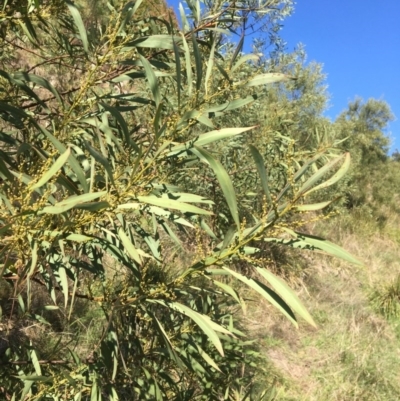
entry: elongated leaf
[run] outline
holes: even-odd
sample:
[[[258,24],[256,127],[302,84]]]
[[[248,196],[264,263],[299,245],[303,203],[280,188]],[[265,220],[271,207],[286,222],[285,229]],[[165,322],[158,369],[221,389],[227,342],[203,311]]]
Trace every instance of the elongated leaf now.
[[[215,36],[214,38],[211,49],[208,62],[205,78],[205,90],[206,96],[208,93],[208,82],[211,76],[214,64],[214,55],[216,43],[216,41]]]
[[[220,112],[224,112],[233,110],[244,106],[257,100],[257,95],[253,94],[248,96],[244,98],[237,99],[218,105],[214,105],[210,107],[205,110],[206,113]]]
[[[93,158],[98,162],[103,165],[104,169],[106,170],[107,174],[111,181],[114,186],[115,186],[115,181],[114,181],[112,168],[109,162],[105,156],[104,156],[93,147],[85,140],[84,141],[85,146]]]
[[[39,97],[29,86],[25,84],[25,81],[21,75],[17,73],[15,74],[8,74],[8,73],[2,70],[0,70],[0,76],[2,76],[8,80],[14,85],[18,86],[20,88],[29,96],[37,101],[44,109],[48,110],[47,106]],[[15,78],[15,75],[18,77],[20,78]]]
[[[138,200],[141,202],[161,207],[174,209],[179,210],[183,212],[188,212],[196,214],[212,215],[213,213],[209,211],[204,210],[192,205],[181,202],[171,199],[162,198],[158,198],[154,196],[138,196]]]
[[[220,185],[231,213],[233,219],[239,231],[240,228],[239,214],[238,212],[236,196],[232,182],[228,174],[220,162],[215,159],[210,153],[203,149],[197,146],[191,151],[194,153],[202,160],[209,164],[215,174]]]
[[[229,68],[232,72],[233,71],[232,66],[236,59],[238,55],[242,50],[244,42],[245,36],[243,31],[241,37],[241,38],[236,48],[231,60]]]
[[[30,236],[29,236],[31,243],[31,264],[30,269],[28,275],[28,277],[30,277],[34,274],[36,267],[38,259],[38,244],[36,240],[32,240]],[[32,244],[33,242],[33,246]]]
[[[126,250],[133,260],[141,266],[142,264],[142,259],[141,259],[137,249],[135,247],[131,242],[130,240],[122,228],[119,228],[118,233],[119,237],[121,240]]]
[[[86,180],[85,175],[81,167],[76,159],[72,154],[68,160],[71,167],[75,173],[85,193],[89,191],[89,186]],[[45,128],[38,125],[38,127],[47,137],[51,141],[55,147],[60,153],[64,153],[67,151],[67,147],[66,147]]]
[[[319,153],[304,163],[302,167],[296,172],[293,178],[295,182],[298,182],[301,178],[307,171],[310,167],[311,166],[313,166],[316,161],[322,157],[322,153]]]
[[[204,220],[202,217],[200,220],[200,227],[212,238],[216,240],[218,239],[217,237],[212,230]]]
[[[262,74],[258,75],[253,78],[248,82],[247,82],[246,86],[256,86],[273,83],[277,82],[281,82],[289,79],[293,79],[294,78],[288,76],[288,75],[280,73],[265,73],[267,74]]]
[[[59,93],[51,83],[47,80],[41,77],[34,74],[29,74],[25,72],[17,72],[13,74],[14,78],[23,80],[28,82],[32,82],[46,89],[52,93],[60,104],[60,106],[64,104],[62,99]]]
[[[197,40],[193,32],[192,33],[191,35],[192,39],[194,56],[195,60],[196,70],[196,87],[197,91],[199,91],[201,87],[201,83],[203,74],[202,69],[202,59],[200,51],[198,45]]]
[[[190,27],[186,17],[186,14],[182,5],[182,3],[179,3],[179,10],[181,18],[182,24],[182,29],[184,33],[189,31],[190,29]]]
[[[72,2],[68,1],[66,1],[67,7],[68,7],[71,14],[78,29],[82,43],[84,49],[87,54],[89,49],[88,46],[88,42],[86,30],[83,21],[79,12],[77,8]]]
[[[239,59],[235,65],[231,68],[232,73],[233,72],[237,69],[244,63],[251,60],[254,61],[258,61],[260,57],[258,55],[252,54],[247,54]]]
[[[104,209],[111,207],[111,205],[106,201],[100,201],[98,202],[90,202],[81,204],[81,203],[76,205],[75,208],[78,209],[83,210],[87,210],[91,212],[97,212]]]
[[[68,241],[69,240],[77,242],[85,242],[91,240],[92,238],[88,236],[80,234],[70,234],[65,237]]]
[[[296,248],[306,249],[315,251],[321,251],[331,255],[347,261],[354,264],[362,266],[363,264],[340,246],[322,238],[314,236],[307,234],[296,232],[290,229],[284,228],[285,231],[292,235],[295,238],[290,240],[276,239],[265,239],[266,241],[271,242],[275,242],[279,243]]]
[[[146,211],[147,211],[154,214],[154,215],[162,217],[168,220],[178,224],[184,225],[191,228],[194,228],[194,226],[186,220],[179,216],[163,208],[156,206],[146,206]]]
[[[3,159],[0,158],[0,173],[4,175],[11,184],[14,180],[14,177],[10,172],[8,168],[4,162]]]
[[[22,19],[18,19],[18,22],[20,26],[28,38],[32,43],[32,44],[37,46],[38,45],[37,36],[32,24],[29,19],[30,18],[24,18],[24,22]],[[7,3],[6,1],[5,5]]]
[[[222,373],[222,372],[218,366],[212,358],[196,343],[196,346],[199,353],[202,358],[211,366],[218,371]]]
[[[338,170],[331,178],[307,191],[305,195],[308,195],[313,192],[321,189],[326,188],[334,184],[340,180],[348,171],[350,166],[350,153],[346,153],[345,155],[345,159],[342,165]]]
[[[242,303],[237,292],[230,286],[224,283],[220,282],[216,280],[213,280],[213,282],[216,286],[220,287],[223,291],[231,296],[241,305],[242,305]]]
[[[172,192],[174,193],[166,193],[161,195],[162,198],[175,200],[179,202],[201,203],[210,204],[210,205],[214,204],[214,202],[201,196],[195,194],[176,192]]]
[[[301,211],[312,211],[321,210],[328,206],[333,202],[331,201],[325,201],[327,202],[322,202],[314,204],[309,204],[299,205],[295,206],[295,209]]]
[[[40,364],[36,353],[34,349],[32,349],[31,352],[31,357],[32,363],[33,365],[37,376],[42,376],[42,374]]]
[[[208,132],[199,136],[196,140],[192,140],[175,146],[171,148],[167,156],[172,156],[184,150],[191,148],[194,144],[197,146],[203,146],[214,142],[220,140],[232,137],[241,134],[254,128],[255,127],[246,127],[244,128],[225,128]]]
[[[343,154],[343,155],[332,160],[326,164],[322,167],[307,180],[300,189],[299,192],[303,194],[313,187],[313,185],[317,183],[327,172],[331,170],[344,158],[348,158],[347,154]]]
[[[176,69],[177,88],[178,102],[178,109],[180,109],[181,99],[181,63],[179,49],[175,41],[173,39],[173,46],[175,59]]]
[[[155,75],[150,63],[142,56],[140,54],[140,58],[144,67],[149,86],[151,91],[153,95],[153,97],[157,107],[158,107],[161,101],[161,97],[159,88],[156,76]]]
[[[221,255],[221,252],[225,250],[232,242],[233,240],[237,235],[237,226],[231,225],[228,229],[224,236],[223,242],[217,246],[219,252]]]
[[[316,325],[310,314],[308,312],[297,296],[282,279],[274,275],[267,270],[259,267],[257,267],[257,271],[265,278],[275,291],[286,303],[292,310],[300,316],[311,325],[316,327]]]
[[[164,35],[152,35],[147,37],[139,38],[125,44],[125,47],[129,48],[132,47],[155,48],[166,49],[173,50],[174,46],[174,42],[176,43],[180,43],[182,39],[178,36]]]
[[[118,30],[118,34],[124,31],[126,25],[131,19],[134,15],[140,6],[143,0],[136,0],[135,2],[131,2],[131,4],[128,3],[124,8],[122,12],[127,11],[125,17],[124,17]]]
[[[262,296],[276,308],[284,315],[298,328],[298,325],[295,317],[293,313],[290,308],[283,299],[271,290],[264,286],[256,280],[245,276],[226,267],[223,267],[224,270],[228,272],[234,277],[238,279],[260,294]]]
[[[42,214],[46,213],[53,214],[59,214],[69,210],[82,203],[89,202],[107,194],[107,191],[103,191],[101,192],[91,193],[75,196],[75,195],[57,203],[53,206],[48,206],[39,211],[38,214]]]
[[[272,201],[269,189],[267,172],[265,168],[264,161],[261,155],[257,149],[257,148],[252,145],[249,145],[252,156],[256,164],[257,170],[259,174],[262,186],[263,189],[269,203],[273,202]]]
[[[60,283],[64,297],[64,307],[67,308],[69,292],[68,281],[65,268],[61,266],[58,270],[59,280],[60,278]]]
[[[39,188],[48,182],[64,165],[68,159],[71,153],[71,151],[69,147],[54,163],[46,173],[41,177],[37,183],[32,186],[32,189],[36,189]]]
[[[122,115],[116,107],[113,107],[107,104],[108,103],[100,102],[101,106],[106,110],[110,112],[116,120],[121,128],[124,134],[124,138],[127,145],[131,145],[135,146],[135,145],[130,137],[128,125]],[[114,143],[118,146],[119,144],[116,138],[112,138]]]
[[[168,351],[171,358],[173,360],[177,363],[180,368],[184,369],[184,366],[182,361],[179,357],[172,344],[170,339],[167,334],[161,323],[157,318],[156,316],[149,313],[154,319],[157,324],[158,327]]]
[[[185,53],[186,72],[187,82],[188,92],[188,96],[192,96],[191,95],[193,88],[192,68],[191,63],[190,51],[187,42],[183,33],[181,33],[183,46]],[[181,3],[180,6],[181,8]]]
[[[160,300],[150,300],[152,301],[173,309],[189,317],[200,327],[210,340],[221,355],[224,356],[223,348],[220,340],[216,332],[217,331],[230,335],[233,335],[230,331],[226,329],[214,322],[206,315],[201,314],[184,305],[177,302],[168,302]]]

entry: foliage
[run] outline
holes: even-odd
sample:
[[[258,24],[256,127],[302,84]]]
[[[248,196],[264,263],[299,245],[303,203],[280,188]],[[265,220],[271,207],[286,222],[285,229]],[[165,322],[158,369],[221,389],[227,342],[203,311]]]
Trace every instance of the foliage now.
[[[370,296],[372,305],[381,313],[386,317],[398,317],[400,310],[399,311],[400,303],[400,276],[394,279],[392,283],[388,284],[385,286],[381,286],[381,288],[377,288],[372,292]]]
[[[289,85],[297,78],[288,74],[263,70],[256,62],[256,55],[241,55],[240,50],[222,55],[220,35],[237,28],[247,11],[256,18],[270,15],[273,21],[277,20],[276,8],[291,2],[270,1],[255,8],[252,1],[202,10],[199,2],[188,1],[189,15],[182,10],[182,31],[178,30],[173,16],[143,16],[140,0],[119,8],[108,4],[109,12],[97,20],[84,19],[74,3],[57,1],[8,3],[1,14],[2,36],[10,55],[2,61],[0,102],[1,124],[0,143],[0,246],[4,326],[0,350],[3,397],[8,398],[88,400],[147,399],[196,400],[249,399],[255,396],[252,385],[255,368],[260,366],[259,358],[236,321],[237,308],[245,306],[237,283],[242,283],[267,300],[297,327],[297,315],[313,326],[313,319],[292,290],[268,269],[268,244],[276,244],[328,253],[358,264],[348,253],[328,241],[296,231],[308,220],[306,216],[330,205],[330,199],[309,203],[307,197],[335,184],[349,169],[350,155],[336,150],[336,143],[316,143],[314,148],[297,150],[290,131],[257,118],[270,84]],[[85,338],[87,310],[94,316],[94,338]],[[251,124],[226,125],[237,114],[245,121],[248,108]],[[51,345],[41,346],[39,331],[44,331]],[[249,137],[254,144],[244,149]],[[38,328],[32,333],[25,329],[30,326]],[[246,272],[236,268],[245,263]]]

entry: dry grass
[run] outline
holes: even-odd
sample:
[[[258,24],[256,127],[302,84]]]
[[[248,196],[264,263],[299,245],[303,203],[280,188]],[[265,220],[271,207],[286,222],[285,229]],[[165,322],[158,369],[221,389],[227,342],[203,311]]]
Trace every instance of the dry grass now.
[[[303,286],[298,288],[299,296],[313,316],[318,326],[317,331],[302,324],[298,331],[282,318],[277,318],[276,314],[266,302],[252,303],[244,320],[252,335],[259,339],[263,352],[279,371],[283,379],[276,400],[332,401],[371,400],[394,401],[400,399],[400,321],[388,321],[370,306],[369,296],[372,289],[382,282],[388,282],[397,277],[400,266],[400,255],[398,241],[397,216],[393,216],[382,230],[378,231],[376,222],[366,219],[361,221],[358,217],[346,216],[319,227],[310,227],[310,231],[323,236],[341,245],[364,263],[365,267],[355,267],[335,259],[308,253],[305,258],[307,276]]]

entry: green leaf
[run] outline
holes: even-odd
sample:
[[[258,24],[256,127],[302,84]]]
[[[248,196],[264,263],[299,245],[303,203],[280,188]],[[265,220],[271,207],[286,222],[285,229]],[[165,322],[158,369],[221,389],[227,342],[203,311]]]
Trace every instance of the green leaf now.
[[[132,259],[140,266],[142,265],[142,260],[138,252],[138,251],[129,239],[122,228],[119,228],[118,233],[119,237],[121,240],[126,250]]]
[[[331,178],[320,184],[312,188],[303,195],[308,195],[313,192],[321,189],[326,188],[334,184],[340,180],[348,171],[350,166],[350,153],[347,153],[344,155],[345,159],[342,165],[338,170]]]
[[[340,169],[331,179],[339,174],[343,174],[347,171],[349,162],[350,162],[350,157],[348,153],[346,153],[332,160],[319,169],[303,184],[299,191],[299,195],[300,194],[310,193],[312,191],[309,191],[313,186],[315,184],[329,171],[333,169],[344,157],[345,161],[341,167],[345,170]],[[339,177],[336,181],[342,177],[340,175]]]
[[[69,291],[68,281],[65,268],[62,265],[58,270],[59,280],[60,278],[60,283],[64,297],[64,307],[67,308],[68,301]]]
[[[71,151],[69,147],[54,163],[46,173],[40,178],[38,182],[31,187],[32,190],[39,188],[48,182],[64,165],[68,159],[71,153]]]
[[[161,97],[159,88],[156,76],[155,75],[150,63],[141,55],[139,55],[144,68],[150,89],[153,95],[153,97],[157,107],[158,107],[161,101]]]
[[[31,264],[30,269],[28,275],[28,277],[31,277],[34,273],[37,265],[38,257],[38,245],[37,240],[34,239],[32,240],[31,236],[28,236],[30,240],[31,244]]]
[[[183,212],[188,212],[196,214],[212,215],[213,213],[209,211],[204,210],[192,205],[181,202],[171,199],[160,198],[153,196],[138,196],[137,199],[141,202],[161,207],[179,210]]]
[[[282,279],[274,275],[267,270],[259,267],[257,267],[257,271],[265,278],[275,291],[285,302],[292,310],[300,316],[312,326],[316,327],[316,325],[310,314],[308,312],[297,296]]]
[[[182,28],[183,32],[188,32],[190,29],[190,27],[186,17],[186,14],[182,5],[182,3],[179,3],[179,10],[181,18],[182,24]]]
[[[109,208],[112,206],[106,201],[100,201],[98,202],[92,202],[81,204],[76,205],[75,208],[78,209],[83,210],[87,210],[91,212],[97,212],[104,209]]]
[[[59,310],[59,307],[55,305],[46,305],[45,304],[44,309],[49,310]]]
[[[202,59],[201,55],[196,38],[193,31],[192,30],[191,36],[193,45],[193,49],[195,61],[196,69],[196,87],[197,91],[200,91],[202,78],[203,73],[202,72]]]
[[[28,38],[32,43],[33,44],[37,46],[38,45],[37,36],[32,24],[29,19],[30,18],[24,18],[24,22],[22,19],[18,19],[18,22],[24,32]],[[7,3],[6,1],[5,4]]]
[[[113,176],[112,168],[109,162],[106,157],[105,157],[93,147],[85,140],[84,141],[85,146],[91,155],[92,156],[93,156],[95,160],[101,164],[102,164],[106,171],[108,176],[110,179],[113,185],[115,186],[115,182]]]
[[[341,247],[325,239],[307,234],[296,232],[286,228],[282,228],[294,237],[294,239],[287,240],[279,239],[265,239],[266,241],[271,242],[275,242],[279,243],[296,248],[305,249],[315,251],[321,251],[354,264],[361,266],[364,266],[360,261],[355,258]]]
[[[150,213],[154,213],[154,215],[162,217],[166,219],[175,223],[179,224],[192,228],[194,228],[194,226],[186,220],[179,216],[169,211],[157,206],[146,206],[145,210],[149,212]]]
[[[86,180],[85,175],[81,167],[76,159],[72,154],[70,156],[68,161],[71,167],[83,188],[84,192],[89,192],[89,186]],[[48,138],[53,144],[58,151],[62,154],[66,152],[67,148],[56,138],[48,131],[44,128],[39,125],[37,126]]]
[[[210,340],[221,355],[224,356],[223,348],[220,340],[216,332],[216,331],[233,336],[231,332],[214,322],[206,315],[201,314],[184,305],[177,302],[170,302],[159,300],[146,300],[151,302],[155,302],[177,311],[189,317],[200,327]]]
[[[267,172],[265,168],[264,161],[261,155],[257,149],[257,148],[252,145],[249,145],[252,156],[256,164],[257,170],[259,174],[261,181],[262,187],[269,203],[272,203],[272,201],[269,189]]]
[[[298,325],[295,317],[293,313],[290,308],[283,299],[266,286],[254,279],[245,276],[226,267],[223,267],[224,270],[228,272],[234,277],[241,281],[251,288],[257,292],[262,296],[284,315],[298,328]]]
[[[233,225],[231,225],[228,229],[224,236],[224,238],[222,244],[217,246],[219,254],[229,246],[232,242],[235,237],[237,237],[237,227]]]
[[[180,109],[181,99],[181,66],[179,49],[175,41],[173,39],[173,46],[175,59],[176,69],[177,87],[178,105],[178,109]]]
[[[172,192],[174,193],[166,193],[161,195],[162,198],[171,199],[180,202],[201,203],[209,204],[210,205],[214,204],[214,202],[202,196],[194,194],[177,192]]]
[[[88,202],[98,198],[107,194],[107,191],[103,191],[101,192],[84,194],[76,196],[76,195],[69,197],[66,199],[57,203],[53,206],[48,206],[44,208],[38,212],[39,215],[44,213],[53,214],[59,214],[69,210],[82,203]]]
[[[31,352],[31,360],[35,370],[37,376],[42,376],[42,374],[40,364],[36,353],[34,349],[32,349]]]
[[[71,14],[78,29],[82,43],[84,49],[87,54],[88,52],[88,42],[86,30],[83,21],[79,12],[77,8],[72,2],[68,1],[66,1],[67,6]]]
[[[263,74],[260,74],[254,77],[249,81],[247,82],[246,86],[256,86],[268,84],[272,83],[285,81],[289,79],[295,79],[293,78],[288,76],[288,75],[280,73],[267,73]]]
[[[243,31],[241,37],[241,38],[236,48],[231,60],[229,68],[231,71],[235,71],[234,70],[232,67],[232,66],[236,59],[238,55],[242,50],[244,42],[245,36]]]
[[[153,318],[157,324],[158,327],[163,339],[166,346],[170,355],[171,359],[175,361],[181,369],[185,369],[182,361],[179,357],[174,348],[168,336],[161,323],[157,318],[156,316],[149,313]]]
[[[186,73],[187,82],[188,90],[188,95],[190,98],[193,88],[193,84],[191,60],[190,51],[187,42],[183,33],[181,33],[182,37],[183,48],[185,52]],[[181,8],[181,3],[180,6]]]
[[[239,59],[235,65],[231,68],[231,72],[233,72],[237,69],[244,63],[251,60],[254,61],[258,61],[260,57],[258,55],[252,54],[247,54]]]
[[[242,305],[242,303],[237,292],[230,286],[224,283],[220,282],[216,280],[213,280],[213,282],[216,286],[220,287],[223,291],[231,296],[241,305]]]
[[[231,213],[233,219],[237,227],[240,231],[240,224],[236,196],[232,182],[228,174],[220,162],[215,159],[210,153],[203,149],[199,147],[195,146],[192,152],[198,156],[202,160],[209,164],[216,176],[220,185]]]
[[[203,146],[214,142],[220,140],[225,139],[241,134],[254,128],[255,127],[247,127],[243,128],[225,128],[208,132],[200,135],[194,139],[178,145],[174,146],[169,149],[168,157],[175,155],[180,152],[187,149],[192,149],[194,145],[199,146]]]
[[[122,115],[116,107],[113,107],[101,101],[101,105],[105,110],[109,111],[116,120],[123,131],[125,142],[127,145],[131,145],[137,148],[137,145],[133,143],[132,139],[130,137],[128,125]],[[114,143],[116,143],[118,147],[118,141],[112,137]],[[106,134],[107,136],[107,131]]]
[[[214,55],[216,43],[216,38],[214,37],[209,57],[206,73],[205,78],[205,93],[207,96],[208,92],[208,82],[211,76],[214,64]]]
[[[174,42],[180,43],[182,39],[178,36],[164,35],[152,35],[145,37],[139,38],[125,44],[127,48],[133,47],[154,48],[173,50],[174,46]]]
[[[301,211],[310,211],[321,210],[323,209],[332,203],[334,201],[325,201],[327,202],[322,202],[314,204],[310,204],[296,205],[295,208],[296,210]]]
[[[123,11],[126,11],[127,6],[128,6],[129,8],[125,16],[122,21],[120,26],[118,30],[118,34],[119,34],[125,30],[125,28],[126,24],[130,21],[140,6],[143,1],[144,0],[136,0],[135,2],[131,2],[131,4],[128,3],[124,8]],[[134,3],[133,7],[131,5]],[[131,6],[132,7],[129,7],[129,4]]]
[[[244,106],[257,100],[257,95],[253,94],[248,96],[244,98],[236,99],[222,104],[216,105],[214,105],[204,110],[205,113],[222,112],[230,111]]]
[[[92,238],[88,236],[80,234],[76,234],[72,233],[73,234],[69,234],[65,237],[68,241],[69,240],[77,242],[85,242],[91,240]]]
[[[47,80],[41,77],[34,74],[29,74],[25,72],[17,72],[13,74],[13,78],[23,80],[28,82],[32,82],[46,89],[52,93],[59,103],[63,106],[64,104],[63,100],[60,95],[59,93],[51,83]]]
[[[212,230],[204,220],[202,217],[200,220],[200,227],[212,238],[216,240],[218,239],[217,237]]]
[[[222,373],[221,369],[218,366],[212,358],[196,343],[196,346],[199,353],[202,358],[212,367],[218,371]]]

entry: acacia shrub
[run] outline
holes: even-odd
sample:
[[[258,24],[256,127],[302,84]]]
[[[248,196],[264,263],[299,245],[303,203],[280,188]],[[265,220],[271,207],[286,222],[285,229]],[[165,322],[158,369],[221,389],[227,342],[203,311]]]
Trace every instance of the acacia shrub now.
[[[313,326],[314,321],[290,287],[260,262],[264,243],[324,251],[358,264],[346,251],[326,241],[295,231],[304,222],[304,213],[315,212],[330,204],[330,200],[309,204],[308,195],[336,183],[349,169],[349,156],[317,148],[306,153],[296,152],[289,132],[274,132],[270,140],[242,152],[243,140],[250,132],[263,137],[262,127],[218,125],[212,120],[254,105],[253,120],[267,85],[293,80],[290,75],[265,71],[254,63],[243,76],[239,71],[253,55],[221,54],[218,28],[225,28],[229,20],[235,27],[244,9],[222,6],[216,14],[205,14],[194,1],[187,2],[191,13],[182,13],[183,28],[180,32],[171,19],[140,19],[140,0],[120,8],[112,7],[96,38],[89,33],[77,7],[72,2],[28,2],[24,5],[10,3],[6,13],[0,15],[5,28],[1,31],[10,49],[16,51],[24,43],[23,51],[42,59],[43,75],[34,74],[32,67],[18,72],[6,62],[0,72],[5,89],[0,96],[1,125],[0,166],[0,238],[1,274],[8,284],[5,301],[15,312],[1,315],[5,341],[10,344],[15,328],[40,327],[49,339],[50,349],[43,350],[37,337],[27,335],[24,341],[4,348],[1,357],[2,391],[5,397],[40,399],[142,399],[211,400],[268,396],[253,391],[254,372],[263,368],[237,322],[237,309],[245,306],[234,280],[249,286],[298,327],[298,316]],[[68,73],[71,83],[51,82],[46,72],[59,61],[59,73]],[[37,284],[49,293],[44,305],[33,304]],[[89,313],[96,319],[90,340],[84,336],[90,325],[81,324]],[[62,332],[52,328],[50,310],[62,316]],[[271,2],[264,10],[252,8],[251,2],[245,4],[250,13],[277,13]],[[254,166],[246,176],[232,174],[245,162]],[[247,264],[247,276],[235,268],[238,262]],[[254,201],[246,201],[248,189],[254,192]],[[22,24],[15,20],[14,11],[21,14]],[[57,18],[45,18],[53,8]],[[275,163],[268,167],[268,156]],[[240,165],[234,166],[236,153]]]

